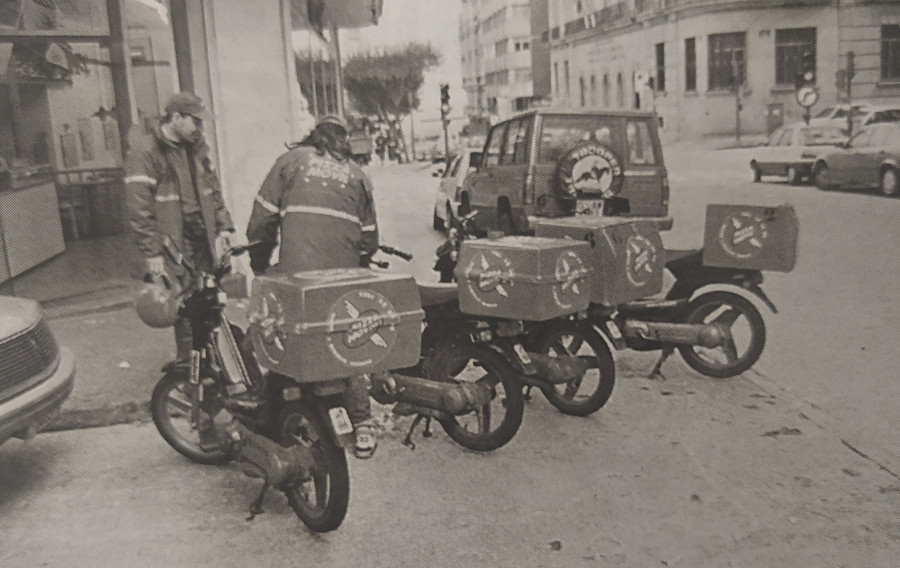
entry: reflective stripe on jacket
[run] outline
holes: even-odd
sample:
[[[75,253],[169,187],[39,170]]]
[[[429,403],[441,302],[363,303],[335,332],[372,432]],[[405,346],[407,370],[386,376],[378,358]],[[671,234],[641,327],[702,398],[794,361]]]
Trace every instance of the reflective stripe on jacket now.
[[[180,250],[184,252],[183,227],[182,192],[194,192],[190,168],[184,148],[167,141],[158,126],[150,135],[137,135],[129,141],[131,148],[126,160],[125,172],[126,204],[130,224],[135,233],[139,250],[148,258],[163,254],[162,243],[163,236],[169,236]],[[193,145],[193,157],[196,168],[198,200],[210,250],[214,252],[216,236],[223,231],[233,231],[234,227],[220,190],[219,181],[208,157],[208,146],[202,141]]]
[[[280,156],[264,181],[255,200],[247,232],[248,241],[262,241],[265,245],[251,250],[251,263],[256,270],[267,268],[272,251],[277,243],[279,228],[281,232],[281,246],[279,256],[279,270],[287,272],[329,268],[358,267],[360,256],[374,253],[378,246],[378,230],[370,180],[354,161],[334,159],[330,154],[319,155],[313,147],[301,146]]]

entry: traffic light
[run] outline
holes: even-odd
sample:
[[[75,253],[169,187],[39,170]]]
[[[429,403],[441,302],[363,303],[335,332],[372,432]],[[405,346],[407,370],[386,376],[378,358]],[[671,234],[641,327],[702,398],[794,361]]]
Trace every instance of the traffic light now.
[[[795,85],[798,89],[804,86],[812,86],[816,85],[816,68],[815,53],[811,52],[805,52],[802,57],[801,62],[801,69],[796,78]]]
[[[442,118],[446,119],[449,115],[451,110],[449,103],[450,99],[449,88],[449,84],[440,84],[441,100],[441,105],[440,107]]]

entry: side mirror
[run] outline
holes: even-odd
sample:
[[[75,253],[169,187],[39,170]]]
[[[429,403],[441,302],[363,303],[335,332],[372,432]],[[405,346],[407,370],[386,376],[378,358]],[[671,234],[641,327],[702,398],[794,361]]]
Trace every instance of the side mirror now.
[[[482,166],[482,153],[473,153],[470,158],[470,172],[474,169],[476,170]]]

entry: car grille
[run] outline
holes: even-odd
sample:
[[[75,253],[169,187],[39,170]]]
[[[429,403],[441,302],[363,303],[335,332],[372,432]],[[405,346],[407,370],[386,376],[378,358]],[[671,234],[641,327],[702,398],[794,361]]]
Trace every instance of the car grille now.
[[[48,325],[42,320],[35,327],[0,344],[0,402],[7,400],[34,384],[34,380],[38,376],[57,360],[59,349],[54,337]]]

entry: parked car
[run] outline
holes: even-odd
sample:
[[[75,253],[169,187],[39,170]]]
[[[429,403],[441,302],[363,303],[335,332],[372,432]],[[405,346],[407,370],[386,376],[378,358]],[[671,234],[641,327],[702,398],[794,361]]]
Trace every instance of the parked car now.
[[[484,147],[482,164],[464,180],[460,195],[461,205],[479,210],[476,222],[480,230],[498,229],[508,233],[529,234],[532,230],[530,217],[563,217],[579,215],[642,217],[657,220],[663,230],[671,228],[672,220],[668,215],[669,183],[659,138],[657,116],[652,112],[541,108],[528,111],[496,124],[490,130]]]
[[[893,122],[900,121],[900,106],[895,106],[886,105],[882,106],[872,107],[867,114],[864,115],[861,120],[861,125],[864,126],[881,122]]]
[[[808,126],[801,122],[782,127],[773,132],[766,143],[755,150],[750,163],[754,181],[759,182],[764,175],[786,176],[788,183],[794,185],[799,184],[801,180],[810,176],[815,158],[820,153],[828,148],[843,145],[848,139],[839,126]]]
[[[868,101],[859,100],[861,101],[854,101],[852,104],[842,103],[826,107],[819,111],[815,115],[810,121],[810,126],[836,126],[847,132],[847,116],[852,110],[853,116],[852,120],[853,126],[853,132],[857,132],[861,128],[863,117],[871,111],[874,106]]]
[[[900,122],[882,122],[867,126],[854,136],[842,147],[818,156],[813,167],[813,175],[816,185],[822,189],[838,189],[880,188],[881,192],[888,196],[896,196],[900,191],[898,180],[900,173]]]
[[[450,222],[457,213],[462,185],[467,176],[474,172],[481,158],[481,148],[468,148],[457,154],[452,156],[448,166],[440,173],[436,172],[432,175],[441,178],[437,192],[433,216],[433,228],[438,231],[450,226]]]
[[[0,444],[13,437],[30,438],[46,426],[58,413],[63,403],[72,392],[75,376],[75,364],[72,352],[58,346],[38,304],[32,300],[0,296]]]

